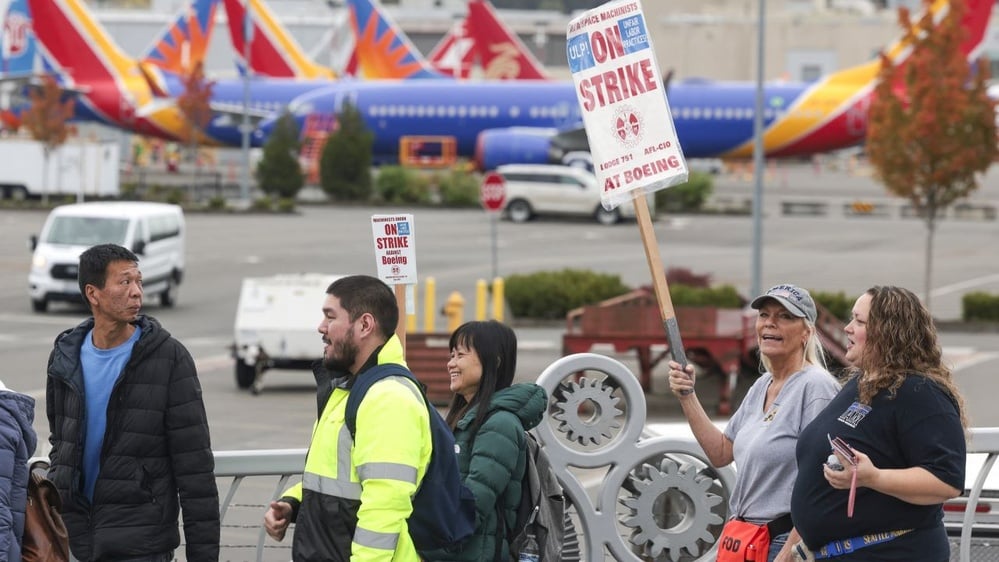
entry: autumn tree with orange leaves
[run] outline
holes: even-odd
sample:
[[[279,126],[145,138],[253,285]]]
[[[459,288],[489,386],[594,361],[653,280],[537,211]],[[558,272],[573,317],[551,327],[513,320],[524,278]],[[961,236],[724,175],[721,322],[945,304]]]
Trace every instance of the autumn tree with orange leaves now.
[[[202,61],[197,61],[190,70],[183,75],[184,92],[177,98],[177,104],[185,118],[184,132],[195,164],[195,177],[197,177],[199,163],[197,153],[199,142],[212,119],[211,100],[213,92],[214,81],[206,80]]]
[[[63,90],[52,76],[44,76],[40,86],[29,90],[30,105],[22,114],[22,124],[36,141],[42,142],[44,159],[43,168],[42,204],[48,204],[48,180],[49,160],[51,153],[64,143],[75,130],[68,122],[73,115],[74,107],[74,98],[63,99]]]
[[[959,48],[967,35],[960,22],[967,8],[964,0],[950,0],[950,13],[935,29],[930,9],[921,20],[913,24],[905,7],[899,10],[900,25],[909,34],[915,48],[902,70],[882,54],[882,68],[870,108],[867,153],[878,177],[891,193],[909,200],[926,225],[924,285],[924,303],[930,307],[933,242],[938,219],[949,206],[978,188],[981,173],[988,169],[997,156],[997,142],[994,104],[987,95],[988,65],[984,59],[972,68]],[[930,0],[923,0],[928,9]]]

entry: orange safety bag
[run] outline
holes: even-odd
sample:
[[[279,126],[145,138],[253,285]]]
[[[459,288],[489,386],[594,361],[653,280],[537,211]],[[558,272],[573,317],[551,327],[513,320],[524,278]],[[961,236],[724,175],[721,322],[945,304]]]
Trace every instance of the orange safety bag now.
[[[717,562],[766,562],[769,554],[770,538],[769,530],[767,525],[758,525],[735,519],[727,522],[718,541]]]

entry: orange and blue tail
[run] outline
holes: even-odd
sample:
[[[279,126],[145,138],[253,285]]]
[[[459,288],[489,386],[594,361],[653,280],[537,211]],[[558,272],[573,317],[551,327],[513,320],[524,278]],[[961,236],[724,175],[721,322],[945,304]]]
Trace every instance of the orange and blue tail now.
[[[245,72],[248,66],[252,74],[271,77],[306,79],[333,79],[337,74],[330,69],[316,64],[278,21],[274,15],[261,0],[225,0],[225,7],[227,14],[231,41],[240,72]],[[249,64],[245,59],[247,34],[249,37]]]
[[[549,79],[542,65],[518,37],[499,18],[489,0],[470,0],[468,4],[467,30],[470,37],[474,39],[475,48],[486,78],[495,79]]]
[[[348,0],[352,27],[355,35],[359,77],[373,79],[446,78],[446,76],[434,69],[418,50],[412,44],[402,30],[381,9],[376,0]]]
[[[163,70],[179,75],[186,73],[198,62],[204,62],[214,29],[214,23],[219,0],[193,0],[189,5],[185,5],[177,16],[152,43],[139,62],[152,64]]]

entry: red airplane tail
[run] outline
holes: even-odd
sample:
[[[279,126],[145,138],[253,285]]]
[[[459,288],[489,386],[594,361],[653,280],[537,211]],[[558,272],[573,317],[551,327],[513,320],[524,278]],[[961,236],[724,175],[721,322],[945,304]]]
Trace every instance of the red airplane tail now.
[[[497,79],[549,79],[542,65],[514,32],[509,30],[498,17],[489,0],[471,0],[468,4],[467,28],[468,34],[475,42],[475,47],[486,78]]]

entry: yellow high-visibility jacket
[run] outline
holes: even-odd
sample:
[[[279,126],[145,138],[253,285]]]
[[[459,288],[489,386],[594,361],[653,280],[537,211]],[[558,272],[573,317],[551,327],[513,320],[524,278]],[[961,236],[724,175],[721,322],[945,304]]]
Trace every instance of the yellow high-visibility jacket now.
[[[412,499],[423,477],[432,452],[429,415],[420,390],[410,381],[401,377],[390,377],[372,385],[358,408],[356,423],[356,440],[352,441],[345,419],[346,403],[353,377],[331,378],[320,365],[315,370],[319,387],[319,417],[314,429],[301,483],[287,490],[282,500],[292,504],[295,525],[292,557],[296,561],[410,562],[419,560],[408,531],[407,520],[412,510]],[[363,377],[365,372],[376,364],[393,363],[405,366],[401,342],[394,336],[378,349],[356,377]]]

